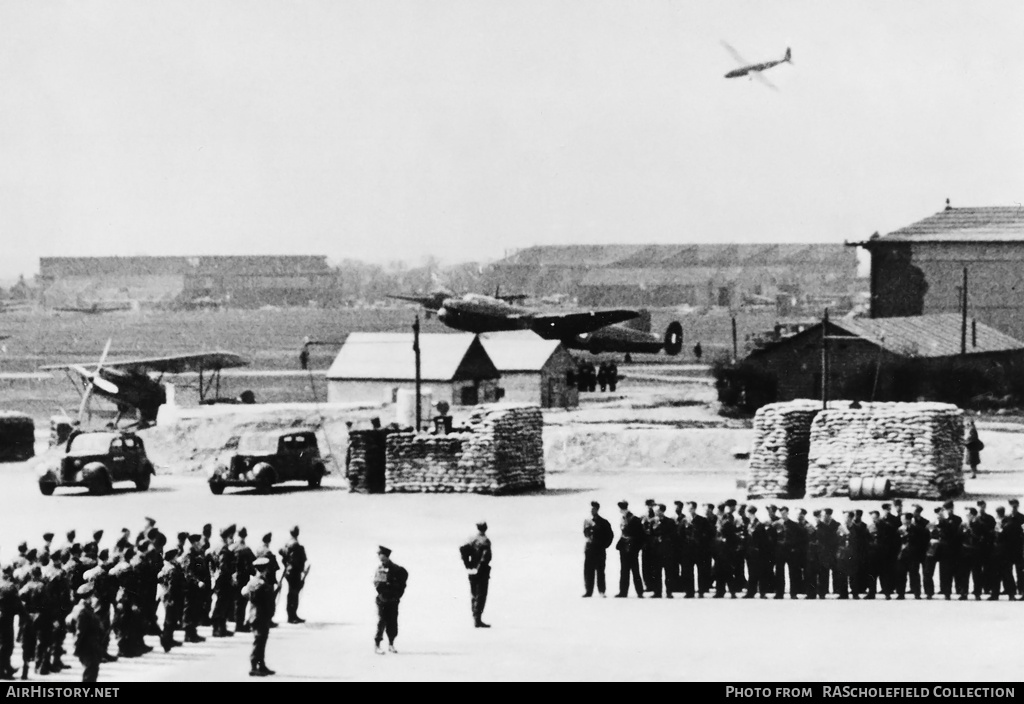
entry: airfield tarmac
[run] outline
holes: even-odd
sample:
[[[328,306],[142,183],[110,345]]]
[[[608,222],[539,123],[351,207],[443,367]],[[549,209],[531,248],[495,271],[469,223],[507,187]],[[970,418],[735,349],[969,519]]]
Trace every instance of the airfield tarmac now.
[[[312,566],[299,613],[309,621],[300,627],[284,624],[271,632],[266,659],[281,681],[497,680],[876,681],[984,681],[1016,679],[1020,672],[1017,647],[1022,604],[1006,602],[885,601],[655,600],[582,598],[582,522],[595,499],[617,529],[616,501],[625,497],[638,509],[645,499],[715,501],[741,494],[734,486],[745,470],[742,461],[703,470],[693,466],[653,471],[562,472],[549,475],[547,492],[522,496],[351,494],[333,477],[318,492],[286,484],[268,496],[242,492],[213,497],[200,477],[158,475],[148,493],[126,490],[102,497],[75,494],[39,495],[29,463],[0,467],[0,492],[6,498],[0,520],[0,558],[9,559],[20,540],[39,545],[41,533],[76,528],[81,535],[103,527],[108,547],[123,526],[136,533],[149,514],[166,534],[234,523],[247,526],[253,546],[264,532],[273,531],[275,549],[284,544],[289,526],[299,523]],[[151,636],[146,641],[157,648],[146,656],[102,666],[99,681],[248,681],[249,634],[182,646],[165,655]],[[372,582],[378,543],[394,549],[393,559],[410,571],[409,587],[401,606],[398,655],[375,656],[372,641],[376,620]],[[485,618],[493,629],[473,629],[468,584],[457,552],[479,519],[487,519],[494,548],[493,574]],[[964,503],[983,496],[1002,503],[1021,488],[1021,472],[1004,469],[969,481]],[[852,502],[832,499],[788,502],[810,508],[829,505],[840,511]],[[77,660],[72,668],[44,681],[71,682],[81,678]],[[609,550],[609,593],[614,593],[618,573],[617,554]],[[991,433],[989,445],[1012,441],[1007,433]]]

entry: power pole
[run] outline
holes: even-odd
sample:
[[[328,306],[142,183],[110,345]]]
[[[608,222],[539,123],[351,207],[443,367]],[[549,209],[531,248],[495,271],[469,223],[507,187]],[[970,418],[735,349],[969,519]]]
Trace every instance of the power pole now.
[[[414,334],[413,348],[415,359],[415,387],[416,419],[416,432],[420,432],[422,425],[421,392],[421,358],[419,341],[420,329],[420,323],[418,313],[412,326]]]
[[[734,314],[731,319],[732,347],[733,345],[733,364],[736,364],[738,357],[738,345],[737,326],[736,317]]]
[[[822,325],[822,333],[821,348],[822,352],[821,363],[821,390],[822,406],[823,410],[827,410],[828,394],[828,379],[829,375],[827,347],[828,331],[829,320],[828,309],[826,308],[824,314]]]
[[[961,354],[966,356],[967,350],[967,333],[968,301],[968,270],[966,266],[963,269],[962,295],[961,306],[962,319],[961,334]]]

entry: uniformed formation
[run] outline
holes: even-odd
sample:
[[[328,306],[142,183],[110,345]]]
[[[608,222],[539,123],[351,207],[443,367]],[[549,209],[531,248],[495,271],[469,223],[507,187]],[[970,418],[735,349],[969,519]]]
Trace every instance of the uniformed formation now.
[[[299,595],[309,570],[305,550],[298,541],[299,527],[292,528],[290,541],[275,554],[270,545],[273,536],[268,532],[254,550],[246,544],[247,530],[233,525],[220,531],[220,541],[212,542],[213,528],[207,523],[200,533],[179,532],[173,549],[153,518],[146,518],[146,525],[134,538],[126,527],[110,548],[100,546],[105,531],[97,529],[87,543],[77,542],[76,530],[67,532],[65,545],[53,547],[53,533],[45,533],[43,546],[30,549],[25,542],[18,546],[18,557],[3,566],[0,581],[0,679],[14,679],[19,673],[11,662],[16,642],[21,642],[21,679],[27,679],[31,665],[39,676],[65,669],[65,640],[69,632],[74,633],[74,654],[83,664],[83,681],[96,681],[100,664],[122,658],[135,658],[154,650],[143,641],[146,635],[157,636],[165,652],[184,644],[204,641],[197,628],[211,625],[213,637],[228,637],[241,632],[254,632],[250,676],[273,675],[264,662],[266,640],[283,582],[288,582],[287,611],[288,623],[303,623],[298,614]],[[183,641],[174,639],[177,630],[184,631]],[[18,630],[13,629],[16,615],[20,621]]]
[[[836,519],[831,508],[813,511],[811,517],[801,508],[791,517],[788,507],[740,505],[733,499],[719,505],[675,501],[675,517],[666,516],[666,506],[648,499],[643,518],[630,513],[627,501],[620,501],[620,536],[615,545],[620,558],[619,598],[627,597],[631,580],[637,596],[725,597],[768,598],[783,599],[788,589],[789,597],[855,599],[904,598],[908,591],[918,600],[939,594],[949,601],[955,592],[959,600],[974,599],[1024,596],[1024,515],[1018,511],[1019,501],[1012,498],[1009,511],[1001,506],[989,515],[985,501],[979,501],[962,517],[956,514],[953,502],[946,502],[929,521],[922,506],[914,504],[910,512],[902,513],[902,501],[884,503],[865,520],[862,510],[846,511],[841,521]],[[610,522],[600,516],[598,502],[591,502],[591,517],[584,521],[584,597],[593,596],[595,581],[599,594],[605,595],[605,552],[615,539]]]

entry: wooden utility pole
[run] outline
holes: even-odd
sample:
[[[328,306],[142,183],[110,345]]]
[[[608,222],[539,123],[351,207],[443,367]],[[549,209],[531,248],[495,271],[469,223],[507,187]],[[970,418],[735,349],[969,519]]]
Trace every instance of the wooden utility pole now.
[[[738,359],[738,345],[737,326],[736,317],[734,314],[731,319],[732,342],[733,352],[733,363],[735,364]]]
[[[415,393],[416,415],[416,432],[420,432],[422,425],[421,392],[421,357],[419,340],[420,330],[420,323],[418,313],[412,326],[414,334],[413,348],[415,359]]]
[[[966,356],[967,350],[967,333],[968,301],[968,269],[964,266],[963,273],[961,309],[962,317],[961,342],[961,354]]]
[[[829,319],[828,309],[826,307],[822,323],[821,355],[821,390],[822,406],[823,410],[827,410],[829,377],[829,369],[827,347]]]

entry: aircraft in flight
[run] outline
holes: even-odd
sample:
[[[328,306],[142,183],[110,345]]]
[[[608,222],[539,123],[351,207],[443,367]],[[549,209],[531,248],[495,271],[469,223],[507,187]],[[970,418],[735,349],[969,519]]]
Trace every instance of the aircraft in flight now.
[[[437,293],[425,297],[397,296],[391,297],[418,303],[429,312],[433,312],[442,323],[454,329],[476,333],[530,329],[543,339],[558,339],[567,348],[594,352],[656,353],[664,349],[669,356],[678,354],[682,346],[682,326],[677,322],[670,323],[663,338],[651,334],[649,312],[626,309],[575,312],[553,311],[541,311],[514,305],[502,298],[473,294],[443,298]]]
[[[724,47],[741,66],[725,74],[725,78],[735,78],[749,75],[751,78],[755,78],[772,88],[776,90],[778,89],[762,75],[762,72],[773,67],[783,63],[792,63],[791,58],[791,50],[787,47],[784,57],[778,60],[754,64],[747,61],[741,56],[729,44],[722,42]]]
[[[109,339],[95,369],[90,369],[91,363],[67,363],[42,366],[42,370],[63,370],[82,396],[78,417],[80,422],[87,409],[91,396],[95,394],[114,403],[118,410],[114,425],[127,413],[133,410],[137,411],[139,427],[145,427],[155,423],[159,407],[166,402],[166,391],[161,382],[164,374],[178,374],[198,371],[200,403],[211,403],[218,399],[206,399],[211,389],[219,396],[221,369],[247,366],[250,361],[239,355],[228,352],[205,352],[113,361],[107,362],[111,341]]]
[[[438,286],[424,296],[400,295],[387,295],[388,298],[416,303],[423,308],[427,319],[436,314],[444,305],[447,300],[463,298],[444,286]],[[500,294],[500,286],[496,286],[493,298],[504,303],[511,304],[528,298],[525,294]]]

